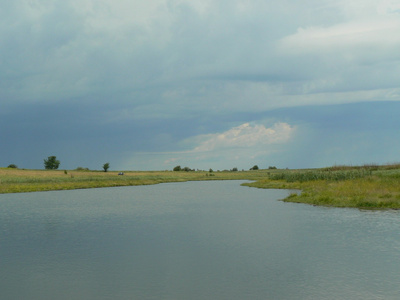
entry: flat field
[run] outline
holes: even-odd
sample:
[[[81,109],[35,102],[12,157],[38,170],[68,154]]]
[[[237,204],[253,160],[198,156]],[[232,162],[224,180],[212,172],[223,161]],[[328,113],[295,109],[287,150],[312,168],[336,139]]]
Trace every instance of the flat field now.
[[[42,191],[93,188],[123,186],[146,185],[168,182],[176,182],[210,180],[248,180],[253,181],[242,185],[260,188],[292,189],[301,191],[293,193],[283,201],[325,206],[346,207],[365,209],[400,209],[400,164],[378,166],[374,165],[358,166],[338,166],[320,169],[284,170],[224,171],[211,172],[201,171],[124,171],[124,175],[118,175],[119,172],[113,172],[66,170],[25,170],[6,168],[0,168],[0,193],[16,193]]]
[[[220,172],[192,171],[189,172],[181,171],[124,171],[124,175],[118,175],[118,171],[114,172],[65,170],[26,170],[7,168],[0,168],[0,193],[16,193],[42,191],[93,188],[121,186],[147,185],[168,182],[177,182],[207,180],[236,180],[245,179],[256,180],[264,178],[267,176],[266,172],[261,170],[257,171],[250,171],[234,172],[226,171]]]

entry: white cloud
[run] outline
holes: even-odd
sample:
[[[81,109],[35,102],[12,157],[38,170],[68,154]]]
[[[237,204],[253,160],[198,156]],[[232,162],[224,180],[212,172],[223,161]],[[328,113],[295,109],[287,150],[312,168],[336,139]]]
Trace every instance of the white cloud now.
[[[252,125],[246,123],[222,133],[203,135],[193,138],[199,143],[193,150],[193,152],[205,152],[218,150],[242,148],[255,148],[272,144],[278,144],[287,142],[293,134],[295,128],[286,123],[277,123],[268,129],[263,125]]]
[[[325,0],[289,1],[278,2],[257,0],[212,1],[208,0],[122,0],[118,1],[102,0],[63,1],[15,0],[0,12],[0,39],[2,67],[0,86],[5,101],[14,102],[67,101],[71,98],[95,99],[99,94],[118,102],[146,103],[152,111],[160,105],[163,115],[173,114],[179,106],[184,110],[209,111],[255,111],[289,105],[286,95],[297,95],[296,106],[310,103],[302,97],[304,93],[333,89],[342,82],[347,82],[349,77],[360,78],[367,73],[379,76],[387,66],[365,71],[354,67],[348,75],[342,66],[357,59],[360,63],[398,60],[400,43],[399,1],[346,0],[340,1]],[[370,87],[375,78],[358,80]],[[399,71],[397,67],[390,73],[385,73],[389,80]],[[141,114],[145,119],[153,115]],[[167,104],[164,97],[172,99]],[[144,91],[138,96],[137,91]]]
[[[397,53],[400,46],[400,20],[396,19],[383,20],[356,22],[341,23],[330,27],[317,27],[299,28],[295,34],[286,37],[281,40],[279,44],[280,48],[289,53],[296,54],[302,54],[306,53],[313,54],[322,52],[326,54],[338,53],[338,51],[353,51],[353,55],[357,56],[359,50],[364,49],[374,56],[377,50],[383,50],[386,52],[391,49]]]
[[[302,80],[293,83],[290,98],[296,99],[294,103],[318,103],[323,104],[364,101],[399,100],[398,91],[397,75],[400,70],[400,13],[400,1],[345,0],[337,2],[336,6],[340,11],[342,19],[330,24],[319,23],[300,26],[295,32],[279,39],[276,44],[276,48],[280,61],[285,61],[283,68],[292,70]],[[283,86],[287,92],[291,86],[287,81]]]
[[[398,50],[400,46],[400,0],[394,0],[375,1],[371,0],[345,0],[337,2],[336,6],[340,9],[343,19],[330,25],[316,24],[298,27],[296,32],[281,38],[277,43],[279,52],[294,56],[312,55],[317,60],[323,58],[323,62],[330,65],[334,65],[341,61],[345,63],[353,62],[360,63],[372,63],[387,60],[395,61],[400,59],[400,53]]]
[[[342,0],[337,2],[337,3],[347,18],[358,19],[369,19],[373,18],[377,16],[386,16],[399,13],[400,11],[400,0],[378,0],[380,1],[372,0]]]
[[[218,169],[229,169],[235,167],[242,169],[247,169],[251,167],[255,164],[260,164],[260,167],[268,161],[268,158],[276,153],[283,153],[289,151],[288,145],[294,140],[297,127],[291,125],[283,122],[277,122],[270,127],[260,124],[255,124],[245,123],[241,125],[220,133],[201,135],[187,139],[181,143],[190,147],[187,151],[174,152],[130,153],[130,158],[124,161],[124,165],[133,168],[148,168],[148,162],[151,161],[151,167],[155,169],[171,169],[177,165],[186,166],[191,168],[208,170],[209,168]],[[139,165],[143,162],[143,166]]]

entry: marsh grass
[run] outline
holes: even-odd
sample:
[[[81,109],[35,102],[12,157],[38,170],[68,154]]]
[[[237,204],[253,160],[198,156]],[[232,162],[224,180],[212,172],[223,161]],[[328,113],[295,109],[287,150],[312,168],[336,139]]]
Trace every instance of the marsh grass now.
[[[124,171],[124,176],[119,176],[117,172],[108,172],[81,170],[60,171],[56,170],[25,170],[6,168],[0,170],[0,193],[13,193],[58,190],[144,185],[156,184],[166,182],[176,182],[210,180],[246,180],[254,181],[242,184],[253,187],[264,188],[290,189],[302,191],[298,193],[293,193],[282,201],[304,203],[315,205],[342,207],[353,207],[365,209],[400,209],[400,164],[381,166],[373,165],[355,166],[337,166],[320,169],[294,170],[261,170],[232,172],[228,171],[216,172],[197,171],[192,172],[156,171]]]
[[[123,176],[118,175],[119,172],[111,172],[72,170],[66,172],[57,170],[30,170],[8,169],[0,169],[0,193],[13,193],[43,191],[107,187],[122,186],[128,186],[156,184],[166,182],[177,182],[207,180],[241,180],[245,179],[254,180],[260,179],[267,176],[266,172],[258,171],[234,172],[213,172],[211,177],[209,172],[202,171],[190,172],[156,171],[125,171]]]
[[[283,200],[287,202],[307,203],[313,205],[333,206],[338,207],[351,207],[365,209],[400,209],[400,165],[396,165],[351,167],[329,168],[310,170],[288,170],[273,174],[269,174],[269,178],[250,183],[244,185],[262,188],[275,188],[296,189],[301,190],[301,193],[293,193]]]
[[[348,180],[352,179],[361,178],[372,175],[372,170],[366,169],[357,169],[353,170],[334,170],[336,171],[328,170],[301,171],[282,172],[270,175],[270,179],[275,180],[284,180],[288,182],[302,182],[319,180],[336,181]]]

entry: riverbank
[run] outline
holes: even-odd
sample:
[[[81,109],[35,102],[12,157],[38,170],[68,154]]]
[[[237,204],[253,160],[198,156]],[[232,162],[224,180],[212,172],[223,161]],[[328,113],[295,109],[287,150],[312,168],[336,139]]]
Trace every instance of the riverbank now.
[[[271,174],[267,178],[250,183],[246,183],[243,185],[260,188],[268,188],[291,189],[301,190],[301,193],[293,193],[282,201],[322,206],[345,207],[364,209],[400,209],[400,165],[394,165],[350,167],[346,166],[311,170],[287,170]]]
[[[266,171],[261,170],[255,171],[247,171],[235,172],[229,171],[217,172],[195,171],[186,172],[182,171],[123,171],[124,175],[118,175],[119,171],[111,172],[76,170],[27,170],[7,168],[0,168],[0,193],[17,193],[43,191],[80,189],[122,186],[148,185],[161,183],[209,180],[259,180],[268,176]]]
[[[208,172],[204,171],[125,171],[123,175],[118,175],[119,172],[83,171],[79,170],[25,170],[5,168],[0,169],[0,193],[16,193],[42,191],[79,189],[124,186],[147,185],[162,183],[208,180],[250,180],[254,182],[242,184],[249,187],[287,189],[301,190],[301,193],[294,193],[282,201],[317,205],[339,207],[350,207],[364,209],[400,209],[400,164],[377,166],[372,165],[351,167],[347,166],[304,170],[269,170]]]

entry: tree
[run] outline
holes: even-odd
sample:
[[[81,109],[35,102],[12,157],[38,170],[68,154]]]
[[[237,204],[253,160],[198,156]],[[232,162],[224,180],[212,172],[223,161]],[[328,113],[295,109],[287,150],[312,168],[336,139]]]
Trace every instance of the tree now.
[[[11,164],[6,168],[18,168],[17,165],[13,164]]]
[[[251,168],[249,169],[251,170],[259,170],[259,167],[256,165],[255,165]]]
[[[46,159],[44,159],[44,163],[45,169],[54,170],[59,168],[60,162],[61,161],[57,160],[56,156],[50,156]]]
[[[108,162],[103,165],[104,172],[107,172],[108,168],[109,170],[110,164]]]
[[[173,171],[181,171],[182,169],[180,165],[179,165],[175,167],[174,166]]]

